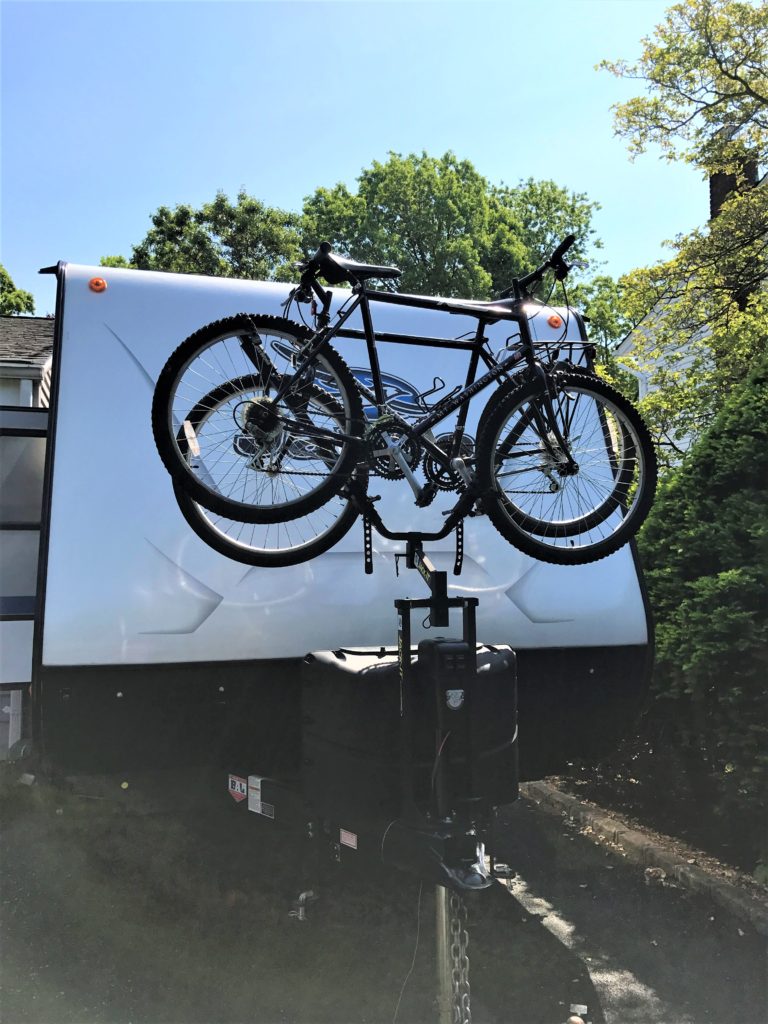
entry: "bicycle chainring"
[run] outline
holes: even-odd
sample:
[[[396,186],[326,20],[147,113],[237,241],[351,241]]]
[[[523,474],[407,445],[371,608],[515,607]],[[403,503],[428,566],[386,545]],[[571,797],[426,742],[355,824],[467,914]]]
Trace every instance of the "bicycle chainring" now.
[[[424,471],[426,478],[442,491],[459,491],[464,489],[464,482],[450,469],[438,463],[435,458],[428,454],[424,457]],[[461,439],[458,456],[466,460],[474,457],[475,445],[473,438],[465,433]],[[447,454],[450,450],[454,436],[452,433],[438,436],[435,440],[435,445]]]
[[[386,418],[382,417],[372,425],[366,437],[369,467],[377,475],[385,479],[394,480],[402,479],[404,475],[403,471],[396,461],[391,449],[392,442],[397,444],[409,467],[413,471],[417,469],[421,461],[422,451],[418,441],[407,437],[403,429],[395,425],[388,425]]]

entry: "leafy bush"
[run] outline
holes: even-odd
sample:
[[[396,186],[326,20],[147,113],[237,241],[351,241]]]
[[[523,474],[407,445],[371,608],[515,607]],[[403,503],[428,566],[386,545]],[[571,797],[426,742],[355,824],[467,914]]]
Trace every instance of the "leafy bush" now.
[[[714,786],[715,810],[731,828],[746,829],[753,837],[756,855],[768,860],[764,832],[768,784],[768,607],[765,587],[768,541],[768,358],[764,358],[743,385],[732,394],[710,428],[676,471],[668,476],[639,540],[656,628],[656,662],[650,720],[663,727],[666,743],[677,742],[692,755]]]

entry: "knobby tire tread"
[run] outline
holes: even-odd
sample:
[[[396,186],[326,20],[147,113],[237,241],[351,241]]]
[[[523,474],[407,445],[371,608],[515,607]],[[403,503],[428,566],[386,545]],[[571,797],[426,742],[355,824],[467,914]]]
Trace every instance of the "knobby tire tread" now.
[[[312,334],[307,327],[281,317],[269,315],[240,313],[207,324],[185,339],[170,356],[158,377],[152,404],[152,427],[156,447],[165,467],[175,482],[179,484],[196,503],[221,516],[241,522],[268,524],[302,517],[318,509],[332,497],[338,494],[355,468],[357,453],[354,445],[348,445],[341,464],[327,480],[309,495],[291,502],[289,508],[281,506],[270,511],[234,501],[214,493],[189,472],[179,454],[175,436],[168,422],[168,411],[178,376],[188,362],[206,345],[229,334],[250,333],[255,329],[281,331],[306,341]],[[362,403],[351,373],[342,357],[327,344],[321,353],[337,375],[349,404],[351,421],[349,433],[360,436],[364,422]]]
[[[588,564],[603,559],[622,547],[633,537],[646,517],[654,498],[657,476],[657,461],[651,436],[638,412],[623,395],[600,378],[577,373],[557,374],[555,379],[558,390],[567,390],[568,385],[589,389],[612,402],[630,421],[637,434],[642,453],[643,491],[631,514],[610,536],[584,548],[555,547],[538,540],[510,517],[504,509],[504,498],[499,492],[494,479],[495,443],[497,433],[509,412],[522,401],[542,394],[543,384],[535,380],[516,385],[513,381],[499,389],[492,397],[482,415],[477,444],[477,462],[479,481],[483,492],[482,507],[501,536],[524,553],[541,561],[564,565]],[[519,518],[525,521],[526,516],[522,513]]]
[[[181,512],[189,526],[203,542],[226,557],[243,564],[254,566],[272,568],[292,566],[315,558],[332,548],[349,532],[359,516],[359,511],[350,500],[334,525],[320,538],[295,547],[272,551],[252,548],[228,539],[214,529],[207,521],[200,507],[176,481],[172,481],[175,496]]]

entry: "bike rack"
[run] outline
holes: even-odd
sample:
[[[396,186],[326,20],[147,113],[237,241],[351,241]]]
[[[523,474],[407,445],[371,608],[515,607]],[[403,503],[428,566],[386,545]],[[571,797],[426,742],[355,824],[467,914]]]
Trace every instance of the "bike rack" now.
[[[363,513],[365,570],[368,575],[373,571],[372,529],[389,540],[405,541],[405,551],[395,555],[396,567],[403,557],[407,568],[416,569],[429,590],[429,597],[397,599],[398,633],[397,647],[400,694],[402,820],[390,833],[390,843],[401,847],[392,857],[408,856],[408,848],[438,839],[449,862],[445,882],[464,892],[489,885],[491,881],[484,866],[484,847],[475,830],[475,813],[483,801],[473,793],[476,754],[472,740],[472,689],[477,670],[476,611],[479,601],[474,597],[448,597],[447,571],[438,570],[424,551],[424,542],[440,540],[455,530],[456,546],[453,574],[460,575],[463,563],[463,521],[478,497],[472,490],[463,493],[440,531],[432,533],[390,531],[374,507],[374,501],[351,481],[347,491]],[[413,791],[415,667],[411,656],[411,612],[424,609],[430,627],[448,627],[450,609],[462,611],[462,635],[460,640],[435,639],[420,646],[418,660],[435,690],[437,730],[451,745],[437,751],[433,775],[434,793],[431,824],[425,829],[423,813],[417,809]],[[461,771],[451,764],[450,751],[462,764]]]
[[[447,594],[447,583],[440,582],[438,578],[447,574],[438,572],[423,554],[423,543],[442,540],[452,532],[456,531],[456,555],[452,575],[460,575],[463,565],[464,544],[463,531],[464,518],[471,513],[479,495],[472,487],[462,493],[453,509],[447,514],[445,523],[441,530],[431,533],[409,531],[399,532],[389,530],[374,507],[378,497],[370,497],[353,478],[341,493],[351,498],[363,517],[364,541],[364,558],[365,574],[373,574],[373,558],[372,535],[373,530],[386,539],[406,542],[405,556],[407,568],[417,568],[429,587],[433,601],[437,592],[434,588],[443,587],[442,593]],[[443,622],[432,621],[430,610],[430,625],[448,625],[447,619]],[[399,554],[396,559],[404,556]]]

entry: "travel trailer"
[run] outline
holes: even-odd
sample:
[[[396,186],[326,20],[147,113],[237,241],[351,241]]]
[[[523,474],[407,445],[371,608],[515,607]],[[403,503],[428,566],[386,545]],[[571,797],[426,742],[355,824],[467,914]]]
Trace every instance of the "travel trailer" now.
[[[42,505],[40,550],[26,729],[42,756],[70,771],[121,771],[193,764],[219,765],[223,772],[222,791],[249,778],[295,779],[302,774],[309,702],[314,720],[330,709],[323,735],[332,746],[334,723],[369,736],[378,704],[355,693],[345,713],[325,676],[326,699],[307,698],[305,655],[311,652],[374,652],[394,647],[397,638],[396,599],[425,597],[423,580],[399,559],[404,546],[373,534],[373,574],[364,574],[362,524],[356,524],[340,543],[312,561],[278,568],[251,566],[237,557],[237,546],[249,543],[208,521],[203,510],[193,531],[153,444],[150,413],[155,380],[172,350],[204,324],[242,312],[281,315],[290,285],[62,264],[56,267],[58,294]],[[437,571],[447,572],[449,598],[477,598],[477,641],[514,653],[519,731],[512,722],[520,779],[536,779],[611,748],[631,721],[646,691],[652,648],[648,611],[633,544],[591,565],[559,566],[533,560],[507,544],[482,515],[466,519],[462,575],[453,577],[454,549],[451,537],[423,549]],[[468,355],[462,344],[477,322],[460,316],[381,304],[375,311],[382,373],[403,410],[430,394],[437,398],[462,381]],[[442,521],[441,495],[428,509],[417,508],[402,481],[376,480],[377,510],[394,530],[436,531]],[[589,358],[583,322],[573,311],[558,309],[568,331],[552,331],[541,308],[531,307],[531,325],[538,343],[565,346],[573,360]],[[359,325],[351,321],[336,344],[350,368],[364,380],[367,369]],[[490,348],[501,351],[510,344],[508,323],[488,326]],[[411,639],[414,646],[437,632],[416,618]],[[442,344],[403,344],[398,335]],[[517,781],[510,768],[509,798],[514,799]],[[484,401],[467,421],[470,436]],[[334,289],[334,304],[343,301],[344,290]]]

